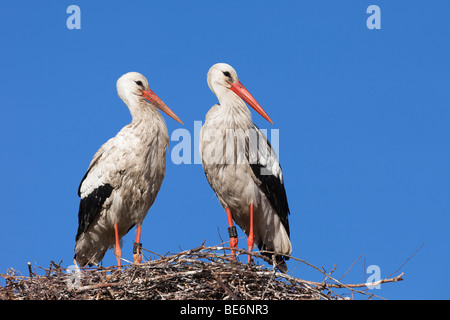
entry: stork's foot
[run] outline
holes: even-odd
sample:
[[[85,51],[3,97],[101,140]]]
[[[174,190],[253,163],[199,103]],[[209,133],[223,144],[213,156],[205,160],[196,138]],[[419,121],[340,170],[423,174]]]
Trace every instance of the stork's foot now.
[[[117,262],[118,270],[121,270],[121,263],[122,251],[120,247],[121,246],[116,246],[115,250],[115,254]]]
[[[253,222],[254,208],[253,204],[250,204],[250,227],[249,234],[247,240],[248,250],[250,254],[252,252],[254,245],[254,239]],[[252,261],[252,257],[249,253],[248,257],[248,263],[249,265]]]
[[[236,250],[233,248],[237,248],[238,243],[237,232],[236,227],[234,226],[230,227],[229,226],[228,230],[230,238],[230,247],[232,248],[231,251],[231,259],[234,260],[236,259]]]
[[[248,253],[248,258],[247,262],[249,265],[253,263],[253,259],[251,254],[250,253],[252,252],[253,246],[253,241],[248,241],[251,239],[249,238],[247,242],[248,244],[248,249],[249,255]]]
[[[141,264],[142,244],[140,241],[141,235],[141,224],[138,224],[136,230],[136,241],[134,242],[133,251],[134,264]]]
[[[253,249],[254,243],[254,241],[253,230],[252,230],[247,240],[248,250],[248,252],[251,253]],[[249,253],[248,257],[248,263],[249,265],[252,261],[252,257]]]
[[[142,243],[134,243],[133,250],[133,251],[134,264],[141,264],[142,258],[141,259],[142,249]]]
[[[118,226],[116,222],[114,226],[115,228],[115,254],[117,261],[118,268],[120,271],[121,267],[121,263],[122,251],[120,245],[120,241],[118,231]]]

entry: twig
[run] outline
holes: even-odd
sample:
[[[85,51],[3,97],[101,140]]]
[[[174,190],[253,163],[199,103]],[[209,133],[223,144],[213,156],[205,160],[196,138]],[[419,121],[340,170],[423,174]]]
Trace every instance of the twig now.
[[[34,277],[33,276],[33,273],[31,267],[31,263],[29,262],[27,262],[28,269],[30,278]]]
[[[404,265],[409,262],[409,260],[413,258],[423,246],[424,244],[423,242],[416,251],[408,258],[407,259],[400,267],[388,276],[388,278],[392,276],[394,274],[395,274],[402,269]]]
[[[122,285],[122,283],[118,282],[114,283],[104,283],[89,285],[81,287],[77,289],[77,292],[81,292],[89,290],[97,289],[102,288],[114,287]]]
[[[362,255],[356,259],[351,265],[347,271],[338,279],[339,281],[344,278],[347,273],[351,270],[356,263],[363,255]]]
[[[239,299],[238,298],[223,282],[219,276],[213,271],[209,268],[207,268],[211,273],[214,277],[219,285],[225,290],[225,292],[235,300]]]

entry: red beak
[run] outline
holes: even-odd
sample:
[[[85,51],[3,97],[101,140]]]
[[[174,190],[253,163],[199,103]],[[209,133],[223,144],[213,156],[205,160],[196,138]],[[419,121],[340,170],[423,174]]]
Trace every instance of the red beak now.
[[[231,90],[235,93],[241,98],[257,112],[268,121],[272,124],[273,124],[272,120],[270,118],[267,114],[255,99],[249,92],[242,84],[239,80],[237,83],[232,83],[231,86],[230,90]]]
[[[142,96],[151,103],[155,106],[157,107],[168,115],[175,120],[180,123],[184,125],[183,123],[169,107],[151,90],[149,89],[145,91],[144,90]]]

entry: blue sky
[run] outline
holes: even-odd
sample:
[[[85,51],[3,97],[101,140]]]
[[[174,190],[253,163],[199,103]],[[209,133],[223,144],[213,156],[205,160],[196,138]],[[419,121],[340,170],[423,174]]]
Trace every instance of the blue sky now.
[[[293,255],[329,271],[336,265],[335,277],[340,277],[358,257],[363,256],[342,281],[349,283],[364,283],[370,275],[364,267],[378,265],[383,278],[395,271],[424,243],[423,247],[402,269],[405,281],[395,284],[385,284],[373,293],[391,299],[449,299],[448,282],[441,274],[450,263],[449,237],[450,179],[450,82],[449,1],[271,1],[191,1],[187,2],[113,1],[106,3],[87,1],[4,1],[0,1],[0,88],[1,96],[0,137],[2,178],[0,185],[0,274],[11,267],[27,274],[26,262],[47,268],[51,259],[67,266],[72,264],[79,201],[77,189],[93,155],[98,148],[131,120],[128,110],[117,95],[115,84],[120,75],[130,71],[138,71],[147,77],[151,87],[184,122],[184,127],[165,116],[169,134],[182,126],[194,135],[194,121],[203,121],[206,113],[218,100],[207,86],[206,75],[211,65],[224,61],[235,68],[242,82],[273,119],[273,126],[253,111],[254,122],[261,128],[280,130],[280,156],[291,213],[290,220]],[[228,236],[226,215],[208,184],[200,164],[173,164],[169,153],[178,142],[171,140],[167,160],[166,177],[156,201],[143,224],[142,242],[144,247],[160,254],[196,247],[206,240],[206,245],[216,245]],[[321,281],[324,277],[308,267],[291,260],[288,265],[293,275],[310,280]],[[81,30],[68,30],[66,8],[73,3],[81,8]],[[377,4],[381,10],[381,30],[369,30],[366,25],[368,5]],[[133,229],[124,239],[124,258],[132,260]],[[106,266],[116,263],[110,250],[103,259]],[[239,247],[246,248],[246,238],[241,238]]]

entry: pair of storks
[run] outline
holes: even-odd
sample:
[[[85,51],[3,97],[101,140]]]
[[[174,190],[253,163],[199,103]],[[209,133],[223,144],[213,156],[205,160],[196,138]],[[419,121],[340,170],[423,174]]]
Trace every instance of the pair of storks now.
[[[272,124],[271,119],[239,80],[236,72],[229,64],[219,63],[211,67],[207,76],[208,85],[220,102],[208,111],[200,136],[200,153],[204,170],[208,181],[226,211],[229,227],[231,258],[235,259],[238,240],[234,220],[248,236],[248,250],[252,250],[255,243],[261,251],[276,252],[276,254],[267,254],[269,258],[274,257],[280,270],[286,270],[285,262],[292,251],[290,239],[288,218],[289,210],[281,168],[274,152],[264,135],[251,120],[251,114],[245,102]],[[159,190],[165,174],[165,155],[169,137],[163,118],[157,109],[161,110],[177,121],[183,123],[150,88],[145,77],[137,72],[129,72],[117,80],[118,95],[128,107],[132,116],[132,122],[123,128],[116,136],[105,143],[94,156],[78,190],[78,194],[81,198],[78,215],[79,223],[76,239],[75,259],[81,266],[97,264],[101,261],[109,248],[114,247],[118,265],[121,266],[121,238],[136,225],[136,241],[132,250],[135,264],[141,263],[141,225]],[[241,146],[237,145],[241,137]]]

